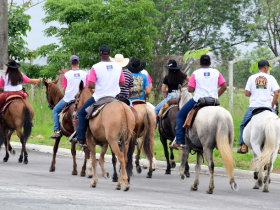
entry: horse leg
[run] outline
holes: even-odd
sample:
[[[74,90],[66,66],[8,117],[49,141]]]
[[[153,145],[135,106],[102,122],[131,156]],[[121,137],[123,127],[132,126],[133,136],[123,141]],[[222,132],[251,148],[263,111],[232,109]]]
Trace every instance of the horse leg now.
[[[99,164],[101,167],[102,172],[102,176],[106,179],[110,178],[110,174],[107,172],[106,171],[104,165],[104,157],[108,147],[108,143],[107,143],[103,145],[101,149],[99,160]]]
[[[208,148],[203,148],[204,150],[205,158],[208,163],[208,166],[210,174],[210,181],[209,188],[205,191],[209,194],[212,194],[213,193],[214,185],[214,169],[213,154],[213,150],[211,150]]]
[[[55,139],[55,143],[53,149],[53,157],[50,168],[49,172],[54,172],[55,170],[56,157],[57,149],[58,151],[58,146],[60,142],[61,137],[59,137]]]
[[[202,153],[198,152],[197,153],[197,160],[195,168],[196,172],[196,176],[194,184],[191,186],[191,190],[194,191],[196,191],[198,189],[199,181],[199,175],[201,168],[202,157]]]
[[[72,175],[77,175],[78,173],[77,169],[76,156],[76,144],[71,144],[71,152],[73,159],[73,166]]]
[[[139,164],[140,155],[142,146],[143,146],[143,141],[140,146],[140,144],[138,141],[137,148],[137,153],[135,162],[136,166],[136,170],[139,175],[142,171],[141,166]]]
[[[171,168],[175,168],[176,166],[176,161],[175,163],[174,158],[173,149],[170,149],[170,153],[171,153],[170,157],[171,163]]]
[[[28,155],[26,149],[26,140],[23,138],[22,129],[21,127],[17,127],[16,129],[17,135],[21,142],[22,146],[21,154],[20,155],[19,159],[19,163],[21,163],[23,158],[23,153],[24,155],[24,159],[23,163],[26,164],[28,164]],[[9,139],[8,140],[9,142]]]
[[[13,149],[10,143],[10,140],[8,144],[8,149],[11,154],[14,155],[16,154],[15,150]],[[7,134],[8,136],[8,138],[6,139],[10,139],[13,132],[12,130],[9,130]]]
[[[86,172],[87,160],[88,160],[90,155],[89,151],[87,147],[83,147],[83,150],[85,154],[84,161],[84,165],[83,163],[82,169],[80,173],[80,176],[84,177],[85,175],[86,177]]]
[[[86,169],[86,165],[88,169],[88,174],[87,178],[91,178],[93,177],[92,168],[92,163],[90,157],[90,149],[89,151],[88,147],[84,147],[83,150],[84,148],[85,156],[85,162],[83,168],[85,167],[85,171]],[[81,173],[82,175],[82,172]]]
[[[112,150],[112,161],[114,172],[112,180],[112,182],[118,182],[118,177],[116,168],[116,164],[117,160],[115,155]]]
[[[180,162],[181,162],[179,170],[180,171],[180,175],[181,181],[185,182],[185,176],[189,177],[189,172],[188,159],[190,151],[190,150],[187,146],[187,148],[181,151],[180,156]],[[186,173],[186,169],[188,173],[187,175]],[[187,165],[187,169],[186,167]]]
[[[87,141],[88,146],[90,151],[92,160],[92,164],[94,172],[93,177],[93,181],[92,181],[90,186],[94,188],[95,188],[98,182],[97,171],[96,153],[96,145],[93,140],[93,137],[91,137],[89,141]],[[88,133],[87,135],[89,135]]]
[[[270,160],[269,164],[267,166],[267,174],[265,180],[265,184],[263,190],[263,192],[269,192],[269,185],[270,179],[270,175],[272,164],[272,160]]]
[[[167,168],[165,172],[165,174],[171,174],[171,167],[169,158],[169,154],[167,144],[167,139],[165,138],[161,135],[160,134],[160,139],[162,144],[164,148],[164,153],[166,158],[167,164]]]
[[[9,140],[12,133],[13,132],[9,132],[8,130],[8,133],[6,132],[2,126],[1,125],[2,134],[3,132],[4,142],[6,153],[5,157],[3,158],[3,162],[7,162],[9,158],[9,151],[8,153],[10,142]]]
[[[257,168],[255,168],[255,172],[254,175],[257,176],[257,180],[254,186],[253,185],[253,189],[259,189],[259,187],[262,187],[263,183],[263,175],[262,170],[263,172],[263,167],[259,169]],[[257,146],[252,146],[252,152],[254,160],[254,162],[256,162],[256,158],[261,155],[261,151],[260,147],[256,145]]]

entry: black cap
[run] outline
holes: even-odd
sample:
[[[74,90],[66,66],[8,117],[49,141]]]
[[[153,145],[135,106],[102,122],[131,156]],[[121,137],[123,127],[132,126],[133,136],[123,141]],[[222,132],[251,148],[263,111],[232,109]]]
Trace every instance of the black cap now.
[[[200,63],[203,65],[210,65],[211,61],[210,56],[208,55],[202,55],[200,58]]]
[[[131,57],[133,58],[130,58],[130,61],[127,68],[128,68],[129,71],[133,73],[138,73],[143,70],[146,66],[146,63],[145,62],[141,62],[139,58],[135,57]]]
[[[267,60],[266,59],[262,59],[258,62],[258,66],[259,68],[262,67],[267,66],[271,67],[271,66]]]
[[[177,65],[177,62],[174,60],[169,60],[167,67],[166,65],[162,67],[168,68],[166,69],[178,70],[182,69],[182,66],[181,65]]]
[[[110,55],[110,50],[109,46],[108,46],[104,44],[105,45],[102,45],[99,49],[99,53],[102,55]]]

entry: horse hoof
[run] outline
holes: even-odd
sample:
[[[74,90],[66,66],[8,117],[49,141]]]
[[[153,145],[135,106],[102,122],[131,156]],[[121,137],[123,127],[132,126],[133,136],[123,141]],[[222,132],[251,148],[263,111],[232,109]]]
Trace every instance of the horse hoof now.
[[[196,186],[195,188],[193,184],[191,187],[191,191],[197,191],[198,188]]]
[[[171,170],[166,170],[165,174],[170,175],[171,174]]]
[[[8,162],[8,158],[3,158],[3,162]]]
[[[171,168],[175,168],[176,167],[176,163],[177,162],[173,161],[171,163]]]
[[[143,169],[147,169],[148,167],[143,165]]]
[[[111,177],[109,173],[107,171],[103,177],[106,179],[110,179]]]
[[[261,186],[262,188],[263,182],[262,180],[258,180],[258,184],[260,188]]]
[[[213,194],[213,189],[208,188],[206,191],[207,194]]]
[[[118,182],[118,178],[112,178],[112,182]]]
[[[182,182],[185,182],[186,180],[186,176],[184,175],[180,175],[180,178]]]
[[[124,191],[128,191],[130,187],[125,187]]]
[[[97,184],[98,183],[94,183],[92,182],[90,186],[90,187],[95,188]]]
[[[117,184],[115,189],[117,190],[121,190],[121,185],[119,184]]]
[[[14,155],[16,154],[16,151],[13,149],[12,148],[11,154]]]
[[[23,164],[28,164],[28,160],[24,160]]]
[[[49,173],[50,172],[54,172],[55,171],[55,167],[50,167]]]
[[[235,191],[238,191],[239,189],[239,188],[238,184],[234,183],[231,184],[231,189]]]
[[[72,171],[72,175],[78,175],[78,172],[76,171]]]
[[[23,161],[24,160],[20,159],[19,158],[18,163],[22,163]]]
[[[87,178],[92,178],[94,176],[92,175],[88,175]]]
[[[258,178],[258,172],[254,172],[254,179],[257,180]]]
[[[263,189],[263,192],[269,192],[269,189],[267,185],[265,185]]]
[[[84,172],[80,172],[80,176],[83,177],[87,176],[86,175],[86,173]]]
[[[153,171],[157,170],[155,169],[154,167]]]
[[[188,179],[190,177],[190,173],[189,172],[185,172],[185,175]]]
[[[152,175],[151,174],[147,174],[146,178],[152,178]]]
[[[266,177],[265,175],[263,183],[265,184],[267,179],[267,175]],[[269,177],[269,185],[271,183],[271,179]]]
[[[256,183],[253,187],[253,189],[259,189],[259,186],[256,186]]]
[[[137,166],[136,169],[137,173],[140,174],[141,174],[142,171],[141,166]]]

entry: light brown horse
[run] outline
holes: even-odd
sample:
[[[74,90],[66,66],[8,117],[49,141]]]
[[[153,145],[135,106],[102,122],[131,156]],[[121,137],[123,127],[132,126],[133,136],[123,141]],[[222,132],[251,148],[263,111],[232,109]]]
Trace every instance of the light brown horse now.
[[[49,109],[53,109],[58,102],[63,98],[63,95],[60,89],[57,85],[58,79],[56,81],[46,82],[45,80],[46,94],[47,100],[49,104]],[[74,132],[72,115],[74,111],[74,104],[69,107],[69,108],[67,112],[63,118],[63,120],[60,124],[60,127],[64,136],[68,137]],[[55,139],[55,143],[53,149],[53,157],[52,161],[49,172],[55,172],[56,155],[60,141],[61,137]],[[76,175],[78,174],[77,170],[76,155],[76,145],[72,143],[71,149],[71,153],[73,157],[73,166],[72,175]],[[81,172],[80,173],[81,177],[86,175],[86,164],[90,157],[90,152],[88,148],[84,147],[83,149],[85,153],[85,157]],[[93,175],[91,170],[88,170],[88,178],[91,178]]]
[[[135,118],[133,113],[129,107],[122,102],[118,101],[113,101],[105,106],[100,112],[97,116],[89,120],[89,127],[86,134],[87,138],[87,144],[90,150],[92,159],[92,163],[94,171],[94,175],[93,180],[91,183],[91,187],[96,187],[98,181],[97,174],[96,165],[97,167],[96,158],[96,151],[95,149],[96,145],[100,145],[102,148],[100,156],[99,161],[102,171],[102,175],[104,178],[108,178],[109,174],[104,167],[104,156],[109,144],[111,148],[113,153],[116,154],[121,165],[121,174],[115,189],[121,190],[122,181],[124,181],[124,189],[125,191],[129,190],[130,186],[127,175],[126,170],[127,156],[129,144],[131,138],[133,134],[133,130],[135,126]],[[83,88],[82,81],[80,85],[79,101],[77,107],[80,108],[92,95],[92,90],[88,88]],[[123,152],[120,151],[118,142],[121,138]]]
[[[16,131],[22,145],[22,148],[21,153],[17,162],[27,164],[28,162],[28,154],[26,150],[26,143],[31,133],[32,125],[32,120],[34,116],[34,110],[32,106],[27,100],[19,98],[15,98],[13,102],[9,105],[4,113],[1,117],[1,128],[4,138],[4,142],[6,149],[6,155],[2,161],[7,162],[9,158],[9,151],[15,154],[15,153],[10,144],[10,139],[13,132]],[[24,161],[23,158],[23,153],[24,155]],[[23,131],[22,133],[22,129],[23,127]]]

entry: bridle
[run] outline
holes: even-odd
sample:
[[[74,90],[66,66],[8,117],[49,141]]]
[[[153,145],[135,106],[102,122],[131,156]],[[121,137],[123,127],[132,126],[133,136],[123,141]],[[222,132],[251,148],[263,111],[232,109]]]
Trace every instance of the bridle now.
[[[82,94],[82,91],[87,87],[82,87],[84,88],[80,91],[79,92],[76,98],[74,106],[74,113],[78,112],[77,111],[77,107],[79,103],[81,94]]]
[[[51,100],[49,91],[49,87],[47,87],[46,96],[46,98],[48,102],[48,109],[49,107],[52,111],[54,109],[55,105],[50,103]],[[62,98],[58,99],[61,100],[61,99]]]

